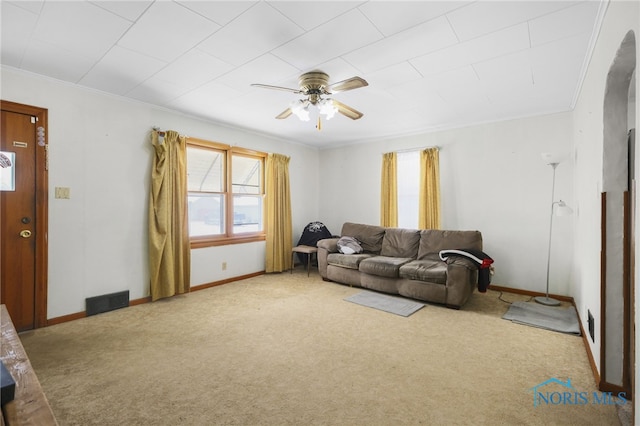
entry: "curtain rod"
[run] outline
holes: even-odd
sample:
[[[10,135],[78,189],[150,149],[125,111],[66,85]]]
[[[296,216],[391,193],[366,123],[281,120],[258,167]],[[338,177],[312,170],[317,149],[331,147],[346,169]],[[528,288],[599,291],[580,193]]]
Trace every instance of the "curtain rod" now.
[[[402,153],[413,152],[417,151],[421,151],[427,149],[434,148],[439,151],[441,147],[437,146],[431,146],[427,147],[415,148],[410,148],[392,151],[389,152]],[[381,154],[385,154],[387,152],[384,152]]]

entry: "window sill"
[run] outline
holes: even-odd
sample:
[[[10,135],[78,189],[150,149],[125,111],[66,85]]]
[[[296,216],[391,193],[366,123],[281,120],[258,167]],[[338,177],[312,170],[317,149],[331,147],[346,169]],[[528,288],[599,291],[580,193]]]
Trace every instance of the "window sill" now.
[[[191,249],[203,248],[207,247],[222,246],[236,244],[241,244],[262,241],[266,241],[266,235],[262,234],[250,234],[252,235],[227,237],[199,237],[191,239],[190,244]]]

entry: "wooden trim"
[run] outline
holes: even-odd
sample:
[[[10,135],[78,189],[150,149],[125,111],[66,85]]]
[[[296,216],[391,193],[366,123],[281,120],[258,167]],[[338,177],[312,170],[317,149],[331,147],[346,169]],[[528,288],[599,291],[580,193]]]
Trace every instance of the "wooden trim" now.
[[[546,296],[546,293],[544,293],[533,291],[515,288],[508,287],[498,286],[491,284],[489,287],[490,290],[500,291],[529,296],[535,297],[538,296]],[[562,301],[571,303],[575,306],[573,297],[554,294],[549,294],[549,297]]]
[[[589,341],[589,337],[588,333],[586,333],[584,329],[582,320],[579,313],[576,308],[576,312],[578,316],[581,333],[582,340],[587,354],[588,359],[596,385],[600,383],[601,379],[596,362],[590,347]],[[575,302],[574,305],[575,308]]]
[[[601,380],[598,385],[598,389],[603,392],[610,392],[617,395],[617,394],[622,393],[623,393],[626,399],[631,400],[631,396],[625,388],[621,386],[609,383],[603,380]]]
[[[150,296],[142,298],[129,301],[129,306],[134,306],[144,304],[152,301],[152,300],[151,296]]]
[[[47,317],[48,287],[48,157],[48,110],[44,108],[0,100],[0,110],[34,116],[37,118],[37,127],[43,126],[45,130],[45,148],[36,150],[36,186],[35,191],[37,220],[36,224],[35,273],[35,309],[34,328],[44,327],[48,324]]]
[[[221,285],[254,277],[264,275],[266,271],[262,271],[253,273],[234,277],[201,285],[191,287],[190,292],[192,292]],[[83,311],[49,319],[46,325],[51,326],[87,317],[86,311]],[[143,304],[151,302],[152,300],[150,296],[132,300],[129,303],[129,307]]]
[[[600,286],[600,299],[601,297],[600,311],[600,383],[603,383],[602,378],[606,377],[606,292],[606,248],[607,228],[606,224],[607,216],[606,212],[607,200],[606,202],[607,196],[606,192],[601,192],[601,257]]]
[[[632,396],[630,365],[631,361],[629,357],[631,351],[630,344],[630,334],[631,330],[630,315],[632,303],[631,296],[631,283],[630,266],[631,262],[630,253],[630,246],[631,236],[630,227],[631,223],[630,208],[630,195],[629,191],[624,191],[623,196],[623,376],[622,387],[625,393],[630,397]]]
[[[237,154],[242,156],[253,157],[261,157],[266,160],[268,153],[263,152],[250,149],[234,146],[229,149],[232,153],[233,154]]]
[[[230,278],[209,283],[199,285],[195,286],[191,286],[190,292],[202,290],[213,287],[233,282],[250,278],[266,274],[265,271],[257,272],[240,276]]]
[[[222,246],[236,244],[241,244],[254,242],[265,241],[266,239],[266,234],[254,234],[249,236],[243,237],[231,237],[211,238],[192,237],[190,243],[190,247],[193,249],[210,247],[217,246]]]
[[[201,146],[202,147],[217,149],[224,151],[231,149],[230,145],[218,142],[210,141],[202,139],[190,137],[186,137],[186,143],[189,145]]]
[[[49,319],[47,322],[47,326],[50,326],[68,322],[86,317],[86,311],[81,311],[83,312],[79,312],[66,315]]]

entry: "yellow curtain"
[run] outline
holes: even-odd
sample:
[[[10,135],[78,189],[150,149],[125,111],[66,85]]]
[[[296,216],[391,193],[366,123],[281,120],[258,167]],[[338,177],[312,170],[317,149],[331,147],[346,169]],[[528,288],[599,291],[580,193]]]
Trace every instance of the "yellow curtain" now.
[[[390,227],[397,227],[398,222],[397,179],[397,154],[393,152],[383,154],[381,177],[381,205],[380,220],[381,226]]]
[[[155,153],[152,169],[149,214],[149,262],[151,283],[150,292],[153,301],[190,291],[190,251],[187,210],[186,151],[186,138],[173,131],[160,132],[153,130],[151,140]]]
[[[429,148],[421,151],[420,162],[420,184],[419,207],[419,229],[439,229],[441,224],[440,217],[440,190],[439,167],[439,153],[438,148]]]
[[[291,269],[292,237],[292,221],[289,178],[289,157],[279,154],[268,154],[266,166],[266,272],[280,272]]]

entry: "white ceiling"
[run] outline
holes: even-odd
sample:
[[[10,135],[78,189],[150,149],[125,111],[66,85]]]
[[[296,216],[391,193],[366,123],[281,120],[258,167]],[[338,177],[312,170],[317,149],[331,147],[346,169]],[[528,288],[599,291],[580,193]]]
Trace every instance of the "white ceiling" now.
[[[1,64],[223,123],[319,147],[397,136],[511,118],[570,110],[578,91],[606,2],[586,1],[288,1],[1,1]],[[317,69],[328,73],[333,83],[358,75],[367,80],[370,86],[332,95],[336,99],[364,113],[357,122],[340,115],[322,124],[322,131],[315,130],[315,121],[301,122],[295,115],[281,121],[273,118],[300,96],[289,92],[250,87],[251,82],[296,88],[299,74]]]

